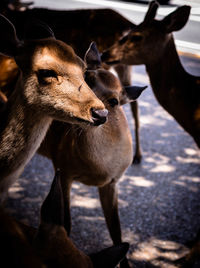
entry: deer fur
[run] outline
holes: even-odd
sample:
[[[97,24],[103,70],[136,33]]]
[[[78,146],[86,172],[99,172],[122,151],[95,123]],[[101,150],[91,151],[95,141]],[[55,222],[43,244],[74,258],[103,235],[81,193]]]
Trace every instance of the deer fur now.
[[[23,37],[24,30],[24,26],[33,20],[40,20],[46,22],[53,30],[56,37],[72,46],[77,54],[83,59],[85,52],[92,41],[96,42],[98,48],[101,52],[108,48],[134,27],[134,24],[118,13],[116,11],[109,9],[68,10],[62,11],[37,8],[27,9],[22,12],[15,9],[11,10],[5,6],[4,13],[16,27],[19,37]],[[137,101],[130,103],[135,122],[135,152],[133,160],[133,163],[140,163],[142,156],[140,145],[139,129],[138,110]],[[131,66],[122,64],[114,65],[114,68],[123,86],[131,86]],[[110,66],[103,66],[108,69]]]
[[[38,39],[32,40],[28,40],[23,43],[19,41],[16,35],[14,26],[4,17],[0,15],[0,29],[4,29],[5,33],[0,45],[0,52],[13,57],[20,69],[20,74],[14,92],[10,97],[7,104],[7,108],[1,116],[0,125],[0,199],[3,200],[9,187],[23,171],[24,167],[29,161],[36,151],[43,139],[53,119],[80,124],[90,124],[92,125],[105,122],[107,114],[103,104],[90,89],[84,80],[83,74],[85,67],[82,61],[74,52],[72,48],[64,43],[53,38],[50,31],[42,27],[42,36],[45,35],[44,40],[40,35]],[[37,32],[39,36],[41,27],[37,25]]]
[[[190,6],[183,6],[178,8],[173,12],[165,17],[161,20],[156,20],[155,17],[158,6],[157,2],[153,1],[150,5],[149,9],[142,23],[137,26],[109,49],[103,53],[102,60],[110,64],[118,62],[131,65],[145,64],[147,72],[149,76],[152,88],[155,96],[164,109],[169,112],[182,127],[186,131],[192,136],[198,147],[200,147],[200,77],[196,77],[186,72],[181,63],[176,49],[172,32],[177,31],[183,28],[189,18],[190,10]]]
[[[61,187],[59,171],[57,171],[51,186],[50,192],[45,199],[41,207],[41,214],[39,227],[37,229],[19,222],[12,218],[4,209],[0,208],[0,237],[1,263],[2,267],[39,268],[62,268],[66,267],[75,268],[96,268],[105,267],[114,268],[125,255],[129,247],[128,243],[121,243],[120,245],[107,248],[99,252],[91,254],[88,256],[77,248],[68,236],[64,226],[64,204],[62,188]]]
[[[99,190],[100,199],[109,231],[114,244],[116,245],[121,243],[121,235],[120,222],[118,214],[117,182],[130,164],[133,156],[131,135],[126,118],[121,105],[134,100],[140,95],[144,88],[135,87],[123,89],[119,81],[113,74],[106,70],[101,68],[100,56],[94,43],[93,42],[86,54],[85,58],[87,65],[87,70],[85,74],[85,80],[95,93],[103,102],[106,108],[109,112],[107,122],[103,125],[96,128],[83,128],[75,125],[67,124],[63,124],[57,121],[53,122],[44,140],[39,149],[39,153],[50,158],[53,162],[55,169],[59,168],[61,175],[61,182],[64,194],[65,206],[66,213],[65,218],[65,227],[69,234],[71,226],[70,211],[70,192],[73,181],[79,181],[87,185],[97,186]]]

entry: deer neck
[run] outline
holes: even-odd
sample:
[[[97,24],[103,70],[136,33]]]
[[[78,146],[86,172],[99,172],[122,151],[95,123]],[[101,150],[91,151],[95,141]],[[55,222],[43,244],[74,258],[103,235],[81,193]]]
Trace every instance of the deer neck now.
[[[187,76],[185,71],[180,61],[175,45],[173,37],[171,37],[166,46],[164,50],[164,53],[154,61],[150,63],[146,64],[146,69],[149,75],[150,81],[154,92],[161,92],[164,90],[169,90],[173,88],[180,88],[180,83],[184,83],[183,81],[185,76]]]
[[[41,116],[40,112],[30,106],[24,101],[23,96],[19,94],[19,91],[15,89],[14,93],[10,98],[7,106],[8,108],[5,113],[4,117],[0,123],[0,169],[1,179],[0,184],[3,178],[10,176],[18,177],[23,170],[25,165],[32,157],[36,151],[44,137],[52,120],[51,118],[45,116]],[[8,184],[10,179],[7,179]]]

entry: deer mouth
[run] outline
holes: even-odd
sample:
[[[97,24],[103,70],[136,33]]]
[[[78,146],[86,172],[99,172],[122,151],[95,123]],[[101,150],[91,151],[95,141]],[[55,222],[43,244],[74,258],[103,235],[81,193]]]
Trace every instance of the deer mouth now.
[[[93,125],[96,126],[98,126],[105,123],[107,121],[108,111],[107,109],[100,110],[92,109],[91,108],[91,112],[93,123],[94,121]]]
[[[115,65],[120,63],[120,60],[116,60],[114,61],[106,61],[105,63],[108,65]]]
[[[108,110],[106,109],[101,110],[97,110],[93,108],[91,110],[91,120],[83,119],[84,118],[75,117],[75,121],[72,123],[77,124],[83,125],[98,126],[104,124],[107,120],[108,114]]]

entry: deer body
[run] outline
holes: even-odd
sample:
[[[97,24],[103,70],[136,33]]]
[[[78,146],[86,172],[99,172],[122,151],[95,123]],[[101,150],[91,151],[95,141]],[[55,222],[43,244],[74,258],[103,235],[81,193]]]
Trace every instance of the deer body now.
[[[112,62],[119,62],[132,65],[135,64],[145,64],[147,72],[149,76],[153,91],[158,101],[194,139],[199,148],[200,146],[200,77],[196,77],[191,75],[185,71],[181,63],[177,52],[172,34],[173,31],[180,30],[186,23],[188,19],[190,11],[190,6],[182,6],[164,18],[160,21],[154,19],[158,5],[154,0],[151,4],[143,22],[136,27],[104,53],[102,57],[103,61],[112,64]]]
[[[20,67],[21,72],[15,89],[12,95],[9,99],[7,107],[1,118],[0,125],[0,197],[3,199],[9,186],[20,174],[27,163],[36,151],[43,139],[53,119],[57,119],[66,122],[76,122],[80,124],[88,123],[92,125],[105,122],[107,112],[104,108],[103,104],[88,87],[83,78],[84,64],[80,58],[75,54],[72,48],[62,42],[50,37],[26,42],[21,46],[15,34],[15,30],[13,26],[5,17],[0,16],[0,27],[7,28],[8,40],[0,44],[0,51],[5,54],[13,54],[17,63]]]
[[[45,148],[44,154],[53,160],[55,166],[66,170],[70,177],[87,185],[91,185],[100,187],[111,182],[114,179],[118,180],[122,175],[126,169],[131,164],[132,156],[132,148],[131,135],[128,126],[128,124],[121,106],[119,109],[115,111],[109,111],[108,120],[103,127],[82,129],[74,125],[66,124],[61,124],[58,122],[54,121],[49,130],[44,142],[39,150],[40,154]]]
[[[176,120],[194,139],[199,148],[200,146],[200,77],[193,76],[186,72],[181,64],[175,47],[174,41],[172,38],[165,50],[163,56],[154,63],[153,62],[146,65],[147,72],[149,76],[153,91],[158,101],[166,111],[167,110]]]
[[[92,41],[95,41],[98,47],[99,51],[103,51],[105,49],[109,47],[124,34],[132,28],[135,25],[129,21],[121,15],[113,10],[109,9],[94,9],[72,10],[68,10],[62,11],[39,8],[34,8],[32,9],[28,9],[22,12],[9,10],[6,13],[6,15],[9,19],[16,27],[19,38],[23,38],[24,26],[26,22],[37,19],[43,21],[49,25],[55,34],[56,38],[63,41],[72,46],[77,54],[82,58],[84,57],[85,53],[89,46]],[[105,30],[105,26],[109,25],[109,29]],[[102,18],[104,19],[104,23],[102,23]]]

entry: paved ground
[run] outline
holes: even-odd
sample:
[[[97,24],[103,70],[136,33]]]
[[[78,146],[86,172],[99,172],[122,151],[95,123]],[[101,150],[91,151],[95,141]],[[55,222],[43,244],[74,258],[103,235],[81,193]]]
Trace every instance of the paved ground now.
[[[130,167],[119,183],[119,209],[124,240],[130,242],[131,246],[129,253],[130,259],[134,261],[137,267],[146,267],[151,264],[157,267],[176,267],[172,261],[184,254],[186,249],[184,245],[187,241],[195,237],[196,233],[200,226],[200,153],[190,136],[183,131],[181,127],[158,105],[149,86],[140,99],[141,140],[143,151],[143,160],[141,165]],[[73,186],[72,199],[72,238],[78,246],[86,252],[92,252],[111,244],[100,206],[96,189],[92,187],[87,187],[76,182]],[[39,214],[40,205],[48,191],[54,172],[50,161],[40,156],[36,155],[27,167],[18,181],[10,190],[8,205],[13,215],[32,225],[37,226]],[[134,82],[140,84],[148,83],[148,79],[142,66],[133,68]],[[194,73],[199,74],[200,68],[200,62],[196,60],[187,60],[184,65]],[[130,125],[133,133],[133,122],[130,112],[129,105],[125,107]]]

